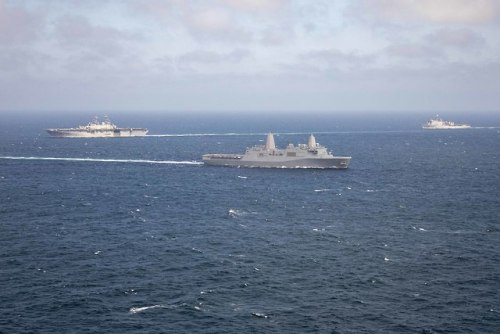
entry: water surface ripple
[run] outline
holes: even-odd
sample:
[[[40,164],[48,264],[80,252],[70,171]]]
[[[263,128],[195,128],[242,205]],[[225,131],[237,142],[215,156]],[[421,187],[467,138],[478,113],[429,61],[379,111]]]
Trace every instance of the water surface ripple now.
[[[52,139],[44,136],[2,137],[0,144],[0,264],[0,331],[7,333],[92,332],[121,333],[495,333],[500,325],[500,242],[500,139],[497,130],[476,129],[467,131],[445,132],[414,131],[329,133],[317,134],[317,140],[337,153],[353,156],[351,168],[345,171],[218,168],[196,165],[204,152],[239,152],[258,141],[255,135],[159,137],[93,140]],[[306,135],[290,134],[276,137],[278,146],[307,140]]]

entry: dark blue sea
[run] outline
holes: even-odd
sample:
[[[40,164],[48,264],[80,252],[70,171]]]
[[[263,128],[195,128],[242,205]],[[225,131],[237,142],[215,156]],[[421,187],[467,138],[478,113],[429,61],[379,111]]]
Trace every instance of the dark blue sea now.
[[[426,114],[254,114],[131,114],[110,113],[112,121],[122,126],[149,127],[151,136],[139,138],[68,139],[47,137],[45,127],[70,127],[89,122],[92,113],[0,114],[0,333],[499,333],[500,321],[500,114],[451,114],[451,121],[471,123],[475,128],[464,130],[421,130],[420,125],[433,115]],[[353,156],[349,170],[247,169],[203,166],[200,162],[203,153],[239,153],[265,139],[267,131],[274,131],[277,146],[307,141],[309,132],[315,133],[317,141],[339,155]]]

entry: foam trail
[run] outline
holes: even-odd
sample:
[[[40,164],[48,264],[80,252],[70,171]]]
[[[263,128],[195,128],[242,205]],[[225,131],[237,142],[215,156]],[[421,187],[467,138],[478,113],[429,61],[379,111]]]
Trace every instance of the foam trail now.
[[[73,158],[51,157],[34,157],[12,156],[0,156],[0,159],[13,160],[37,160],[61,161],[82,162],[104,162],[127,163],[133,163],[156,164],[160,164],[183,165],[202,165],[204,162],[196,161],[182,161],[160,160],[155,160],[133,159],[108,159],[86,158]]]
[[[150,134],[144,136],[146,137],[192,137],[215,136],[266,136],[268,133],[251,132],[253,133],[197,133],[175,134]],[[312,132],[274,132],[275,135],[308,135]],[[340,132],[332,132],[312,131],[316,134],[329,134],[342,133]]]
[[[146,137],[193,137],[212,136],[240,136],[265,135],[265,133],[188,133],[186,134],[158,134],[146,135]]]
[[[148,134],[142,137],[194,137],[217,136],[265,136],[269,133],[265,132],[252,132],[248,133],[195,133],[173,134]],[[318,131],[296,132],[273,132],[275,136],[284,135],[310,135],[311,133],[318,134],[335,134],[358,133],[395,133],[408,132],[408,130],[349,130],[345,131]],[[421,130],[413,130],[412,132],[416,132]]]

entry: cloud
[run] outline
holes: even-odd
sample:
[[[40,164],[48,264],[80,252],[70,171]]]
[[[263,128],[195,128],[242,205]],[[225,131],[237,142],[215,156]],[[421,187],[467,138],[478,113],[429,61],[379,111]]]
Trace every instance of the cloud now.
[[[180,56],[178,59],[180,62],[193,64],[198,63],[204,64],[223,63],[237,63],[251,56],[251,53],[247,50],[242,49],[238,49],[227,53],[222,53],[206,51],[195,51],[186,53]]]
[[[426,36],[426,40],[430,43],[434,45],[445,46],[461,49],[466,49],[483,47],[486,43],[485,38],[480,34],[471,30],[463,29],[439,29],[431,33]]]
[[[388,56],[392,57],[396,57],[406,59],[413,59],[428,60],[442,58],[444,53],[439,49],[435,47],[426,45],[419,44],[405,43],[396,43],[398,44],[393,44],[385,48],[385,52]]]
[[[237,49],[229,52],[217,52],[201,50],[198,50],[185,53],[175,58],[174,62],[176,69],[187,74],[199,73],[200,74],[208,74],[214,76],[223,73],[230,75],[243,72],[248,70],[248,68],[240,63],[244,61],[252,58],[252,54],[247,49]]]
[[[174,10],[174,6],[176,3],[183,4],[178,1],[151,0],[150,0],[139,0],[131,3],[129,9],[131,13],[135,13],[139,12],[147,16],[150,16],[162,20],[168,17],[173,14]]]
[[[175,35],[186,32],[198,43],[210,43],[214,42],[239,44],[252,42],[256,40],[268,41],[263,36],[269,35],[262,27],[280,25],[286,8],[290,6],[291,1],[287,0],[214,0],[208,1],[180,0],[171,0],[167,1],[153,0],[147,1],[143,0],[134,3],[132,7],[143,16],[159,23],[169,31],[175,31]],[[272,39],[278,39],[282,37],[273,36]],[[280,35],[284,34],[281,28]]]
[[[230,30],[233,24],[231,20],[230,14],[225,10],[215,8],[217,9],[208,9],[196,12],[192,14],[189,18],[190,23],[193,28],[202,31],[210,33],[218,33]]]
[[[326,49],[324,50],[319,50],[302,53],[299,57],[301,63],[309,64],[314,66],[318,66],[318,68],[323,68],[341,70],[348,70],[364,68],[374,63],[376,57],[373,55],[365,54],[361,54],[354,52],[346,52],[336,49]]]
[[[346,106],[360,106],[360,91],[377,98],[380,91],[385,94],[385,105],[365,99],[367,109],[393,105],[391,99],[399,99],[401,108],[417,106],[427,95],[435,97],[435,104],[451,104],[454,92],[458,92],[456,100],[464,102],[463,91],[471,87],[470,104],[482,103],[481,92],[497,88],[499,68],[487,64],[498,59],[499,47],[498,26],[500,1],[484,0],[471,1],[455,0],[232,0],[92,0],[76,2],[55,0],[0,0],[0,94],[9,100],[0,100],[4,109],[10,105],[57,106],[66,93],[66,106],[99,108],[101,103],[118,108],[134,104],[138,109],[143,104],[159,109],[178,105],[215,109],[221,104],[219,96],[231,96],[226,107],[240,109],[242,99],[253,102],[252,95],[260,96],[261,100],[254,105],[264,109],[270,106],[295,108],[298,102],[304,107],[328,108],[339,99]],[[448,92],[445,98],[439,98],[438,89]],[[399,97],[405,92],[416,92],[414,96]]]
[[[0,53],[0,70],[4,76],[9,75],[17,76],[34,75],[38,76],[47,74],[46,71],[53,63],[55,59],[47,54],[25,48],[13,48],[11,49],[7,49]]]
[[[43,26],[41,18],[22,7],[13,5],[9,2],[5,0],[0,0],[0,43],[3,45],[15,45],[26,44],[34,41],[39,37],[39,32]]]
[[[481,24],[493,22],[498,22],[500,18],[500,3],[496,0],[438,0],[358,0],[353,7],[355,13],[363,17],[380,21],[402,21],[409,20],[439,23],[464,24]]]
[[[286,4],[290,2],[289,0],[221,0],[221,3],[231,8],[247,12],[251,12],[255,13],[264,14],[274,13],[282,9]]]
[[[119,55],[124,49],[123,42],[136,41],[140,39],[138,35],[122,31],[114,28],[92,23],[85,17],[78,15],[67,15],[55,21],[54,28],[54,35],[61,47],[65,49],[80,50],[104,56],[112,56]]]
[[[185,24],[191,34],[199,41],[221,41],[241,43],[245,43],[252,40],[252,34],[241,26],[240,26],[231,12],[223,8],[209,8],[207,9],[202,9],[188,14]]]
[[[293,26],[289,25],[282,23],[284,24],[279,25],[275,24],[269,26],[261,32],[260,42],[264,45],[267,46],[278,46],[283,45],[292,41],[297,37],[293,29]]]

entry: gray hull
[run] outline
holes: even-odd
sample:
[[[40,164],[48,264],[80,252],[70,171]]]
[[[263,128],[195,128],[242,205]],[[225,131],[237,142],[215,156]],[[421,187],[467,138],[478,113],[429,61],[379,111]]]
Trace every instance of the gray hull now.
[[[202,158],[205,165],[234,167],[263,168],[306,168],[329,169],[344,169],[348,168],[351,157],[341,156],[335,156],[323,146],[316,142],[315,137],[311,134],[307,144],[298,144],[298,146],[290,144],[284,149],[278,149],[275,144],[273,135],[270,132],[267,137],[265,145],[257,145],[247,149],[244,154],[205,154]]]
[[[258,168],[307,168],[330,169],[345,169],[348,167],[351,157],[337,157],[326,159],[314,159],[314,158],[279,160],[274,161],[266,160],[250,160],[242,159],[241,156],[237,156],[224,158],[210,155],[206,155],[203,157],[203,161],[206,165],[219,166],[235,167]]]
[[[114,137],[130,137],[145,136],[149,130],[141,128],[117,128],[119,129],[107,130],[97,130],[93,131],[77,129],[48,129],[47,131],[49,135],[53,137],[76,138],[91,138]]]

